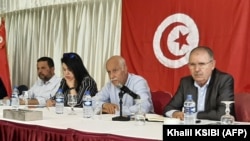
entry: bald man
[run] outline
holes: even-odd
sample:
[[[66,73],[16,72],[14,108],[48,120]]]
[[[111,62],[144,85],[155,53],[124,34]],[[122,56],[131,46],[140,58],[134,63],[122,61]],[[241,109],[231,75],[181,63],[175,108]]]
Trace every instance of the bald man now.
[[[102,110],[104,112],[110,114],[114,114],[116,110],[116,109],[120,109],[119,104],[120,101],[119,96],[119,92],[121,91],[120,87],[125,86],[131,91],[138,95],[142,101],[141,108],[142,112],[147,113],[153,113],[153,106],[151,96],[150,89],[146,80],[141,76],[133,74],[128,72],[125,60],[123,57],[119,56],[113,56],[107,60],[106,65],[106,70],[109,76],[110,81],[106,83],[106,85],[95,95],[101,100]],[[138,107],[135,102],[134,98],[130,95],[128,94],[124,94],[123,97],[122,101],[123,103],[122,107],[123,115],[130,115],[135,113],[138,112]]]

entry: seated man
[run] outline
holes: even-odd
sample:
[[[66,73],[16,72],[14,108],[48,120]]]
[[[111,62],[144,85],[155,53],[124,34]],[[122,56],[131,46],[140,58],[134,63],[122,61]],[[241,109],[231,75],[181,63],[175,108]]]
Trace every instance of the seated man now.
[[[56,76],[54,72],[55,68],[54,67],[54,63],[52,59],[48,57],[42,57],[37,60],[37,73],[39,78],[29,90],[29,92],[31,99],[29,99],[28,104],[31,105],[46,105],[46,100],[50,99],[53,95],[54,96],[60,85],[61,78]],[[21,98],[20,100],[20,104],[24,104],[25,103]]]
[[[96,95],[94,98],[94,100],[97,96],[100,101],[100,105],[102,105],[102,111],[105,113],[111,114],[115,114],[116,109],[119,110],[119,104],[120,100],[119,98],[119,94],[121,91],[121,87],[126,86],[127,90],[129,90],[135,94],[139,96],[142,102],[141,107],[142,112],[146,113],[153,112],[153,107],[150,90],[146,80],[142,77],[141,76],[130,73],[128,73],[126,63],[124,59],[120,56],[112,56],[106,63],[106,69],[108,73],[109,77],[111,81],[106,84]],[[124,93],[122,100],[123,104],[122,107],[123,115],[130,115],[134,113],[138,112],[138,107],[135,102],[134,98],[130,95],[126,93],[125,95]]]
[[[187,94],[191,94],[193,97],[193,99],[196,103],[197,118],[199,119],[220,120],[221,116],[225,114],[225,104],[221,103],[221,101],[234,101],[234,80],[232,76],[226,73],[222,72],[215,68],[215,62],[213,53],[210,48],[201,46],[193,49],[190,54],[188,66],[191,74],[190,76],[183,77],[180,82],[180,84],[174,96],[169,103],[165,108],[164,112],[165,116],[176,118],[183,120],[184,118],[184,114],[182,111],[183,105],[186,98]],[[233,104],[231,104],[231,115],[235,116]]]

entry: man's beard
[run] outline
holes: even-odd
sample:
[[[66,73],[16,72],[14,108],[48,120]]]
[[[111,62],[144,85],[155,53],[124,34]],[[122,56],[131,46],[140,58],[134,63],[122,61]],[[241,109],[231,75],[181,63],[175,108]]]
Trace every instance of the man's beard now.
[[[44,74],[39,74],[39,78],[45,82],[49,80],[51,78],[43,75]]]

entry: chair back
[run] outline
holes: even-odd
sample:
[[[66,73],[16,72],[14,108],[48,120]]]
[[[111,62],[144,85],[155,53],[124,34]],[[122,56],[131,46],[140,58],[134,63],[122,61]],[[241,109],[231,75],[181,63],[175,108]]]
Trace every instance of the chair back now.
[[[158,91],[153,91],[151,92],[153,105],[154,107],[154,111],[156,114],[163,115],[163,112],[166,105],[168,104],[172,97],[172,94],[170,92]]]
[[[22,94],[23,91],[27,91],[29,89],[28,86],[24,85],[20,85],[16,88],[19,90],[19,95],[23,95]]]
[[[236,119],[237,121],[246,122],[250,122],[250,107],[249,109],[250,105],[250,93],[238,93],[234,95],[235,104],[234,102],[235,109]]]

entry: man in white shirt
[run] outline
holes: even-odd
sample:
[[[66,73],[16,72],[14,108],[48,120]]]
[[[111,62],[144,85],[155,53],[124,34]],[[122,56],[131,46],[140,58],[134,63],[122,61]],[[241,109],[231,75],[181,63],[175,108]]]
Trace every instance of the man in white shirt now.
[[[37,73],[39,78],[29,90],[29,94],[30,98],[28,101],[28,104],[31,105],[42,105],[42,106],[46,105],[46,100],[47,100],[53,96],[54,96],[60,85],[61,79],[61,78],[56,76],[54,72],[55,68],[54,69],[54,64],[53,60],[49,57],[42,57],[37,60]],[[23,104],[26,103],[22,100],[20,100],[20,104]]]
[[[125,60],[123,57],[119,56],[112,56],[107,60],[106,65],[106,69],[110,79],[110,81],[106,83],[106,84],[96,95],[93,99],[99,99],[100,101],[100,105],[102,105],[102,111],[105,113],[112,114],[116,113],[116,110],[120,109],[119,104],[120,106],[120,98],[119,93],[121,92],[122,86],[126,86],[129,90],[133,92],[140,97],[141,101],[142,101],[141,106],[141,111],[144,113],[153,113],[154,111],[152,100],[151,96],[150,89],[146,80],[141,76],[133,74],[128,72]],[[138,112],[139,108],[136,104],[134,99],[131,95],[127,94],[124,94],[122,100],[123,100],[122,109],[122,114],[125,115],[130,115],[134,113]]]

